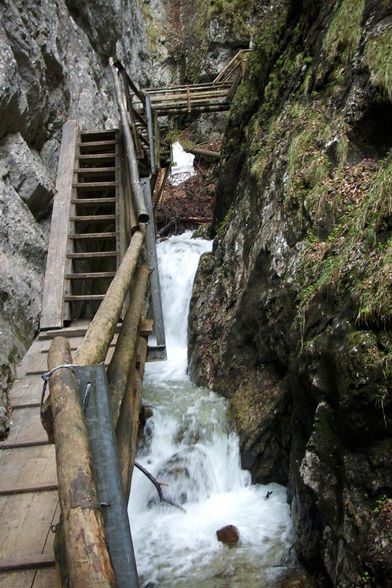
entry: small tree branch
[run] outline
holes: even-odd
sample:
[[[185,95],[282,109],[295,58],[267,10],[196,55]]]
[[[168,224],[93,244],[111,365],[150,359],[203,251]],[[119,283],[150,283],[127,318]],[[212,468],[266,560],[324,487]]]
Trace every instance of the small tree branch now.
[[[142,465],[135,461],[135,467],[139,469],[154,485],[156,489],[161,502],[164,502],[180,510],[185,513],[187,511],[183,507],[171,500],[164,497],[161,487],[160,483],[153,477],[151,473],[146,470]]]

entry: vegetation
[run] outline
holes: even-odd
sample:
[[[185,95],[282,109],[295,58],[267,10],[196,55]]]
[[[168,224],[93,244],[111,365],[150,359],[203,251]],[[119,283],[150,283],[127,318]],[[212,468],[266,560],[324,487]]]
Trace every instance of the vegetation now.
[[[388,99],[392,100],[392,53],[391,49],[392,45],[392,26],[383,32],[379,37],[373,39],[368,43],[366,51],[366,58],[369,69],[370,69],[372,78],[376,85],[378,85]]]
[[[342,0],[333,17],[331,23],[323,41],[323,50],[331,64],[336,59],[345,65],[353,56],[358,46],[361,35],[361,24],[365,4],[365,0]]]

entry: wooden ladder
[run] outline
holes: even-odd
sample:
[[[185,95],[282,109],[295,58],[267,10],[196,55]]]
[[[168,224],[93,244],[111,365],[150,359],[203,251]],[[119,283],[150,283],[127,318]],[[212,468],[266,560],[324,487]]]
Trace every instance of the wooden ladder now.
[[[120,232],[119,191],[121,168],[119,135],[118,130],[81,132],[75,156],[74,178],[69,221],[67,252],[67,270],[65,276],[64,301],[64,321],[70,321],[81,317],[92,318],[103,299],[120,262]]]
[[[122,189],[121,144],[118,129],[79,132],[75,121],[69,121],[64,127],[57,185],[57,194],[53,211],[40,326],[41,330],[62,327],[66,324],[81,317],[91,319],[103,299],[120,263],[121,254],[120,239],[120,193]]]

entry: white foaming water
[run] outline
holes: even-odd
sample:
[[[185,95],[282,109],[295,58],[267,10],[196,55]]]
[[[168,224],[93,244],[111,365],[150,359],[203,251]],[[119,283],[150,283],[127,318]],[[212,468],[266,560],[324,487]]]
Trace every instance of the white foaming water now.
[[[275,581],[287,567],[288,554],[293,537],[285,489],[277,484],[251,485],[249,472],[241,470],[238,437],[226,414],[227,402],[212,391],[194,386],[187,375],[187,331],[188,311],[193,282],[200,255],[210,249],[212,243],[192,238],[190,232],[170,238],[158,245],[158,253],[168,355],[167,362],[148,364],[143,386],[143,403],[152,405],[153,415],[146,423],[144,441],[137,458],[159,481],[168,485],[162,486],[165,496],[185,507],[186,513],[159,502],[155,488],[138,470],[134,470],[129,510],[139,576],[146,586],[208,588],[273,586]],[[231,523],[239,529],[241,539],[237,547],[227,548],[217,541],[216,530]]]

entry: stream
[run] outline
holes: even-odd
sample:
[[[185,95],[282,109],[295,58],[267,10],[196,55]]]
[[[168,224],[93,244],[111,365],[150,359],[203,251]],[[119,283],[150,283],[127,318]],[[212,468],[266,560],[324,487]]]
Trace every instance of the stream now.
[[[138,470],[134,470],[129,511],[139,577],[142,586],[208,588],[280,586],[279,580],[294,563],[290,551],[293,541],[293,530],[286,498],[286,489],[278,484],[252,485],[249,472],[241,469],[238,437],[227,415],[227,401],[208,389],[194,386],[187,375],[187,330],[188,310],[194,277],[200,255],[211,248],[212,242],[192,238],[188,232],[158,244],[158,253],[168,355],[168,361],[147,364],[143,387],[143,403],[152,407],[153,415],[147,420],[143,442],[139,448],[137,460],[160,481],[168,485],[162,487],[165,496],[185,507],[185,513],[159,501],[155,488]],[[217,541],[216,531],[227,524],[236,525],[240,534],[240,543],[230,548]]]

